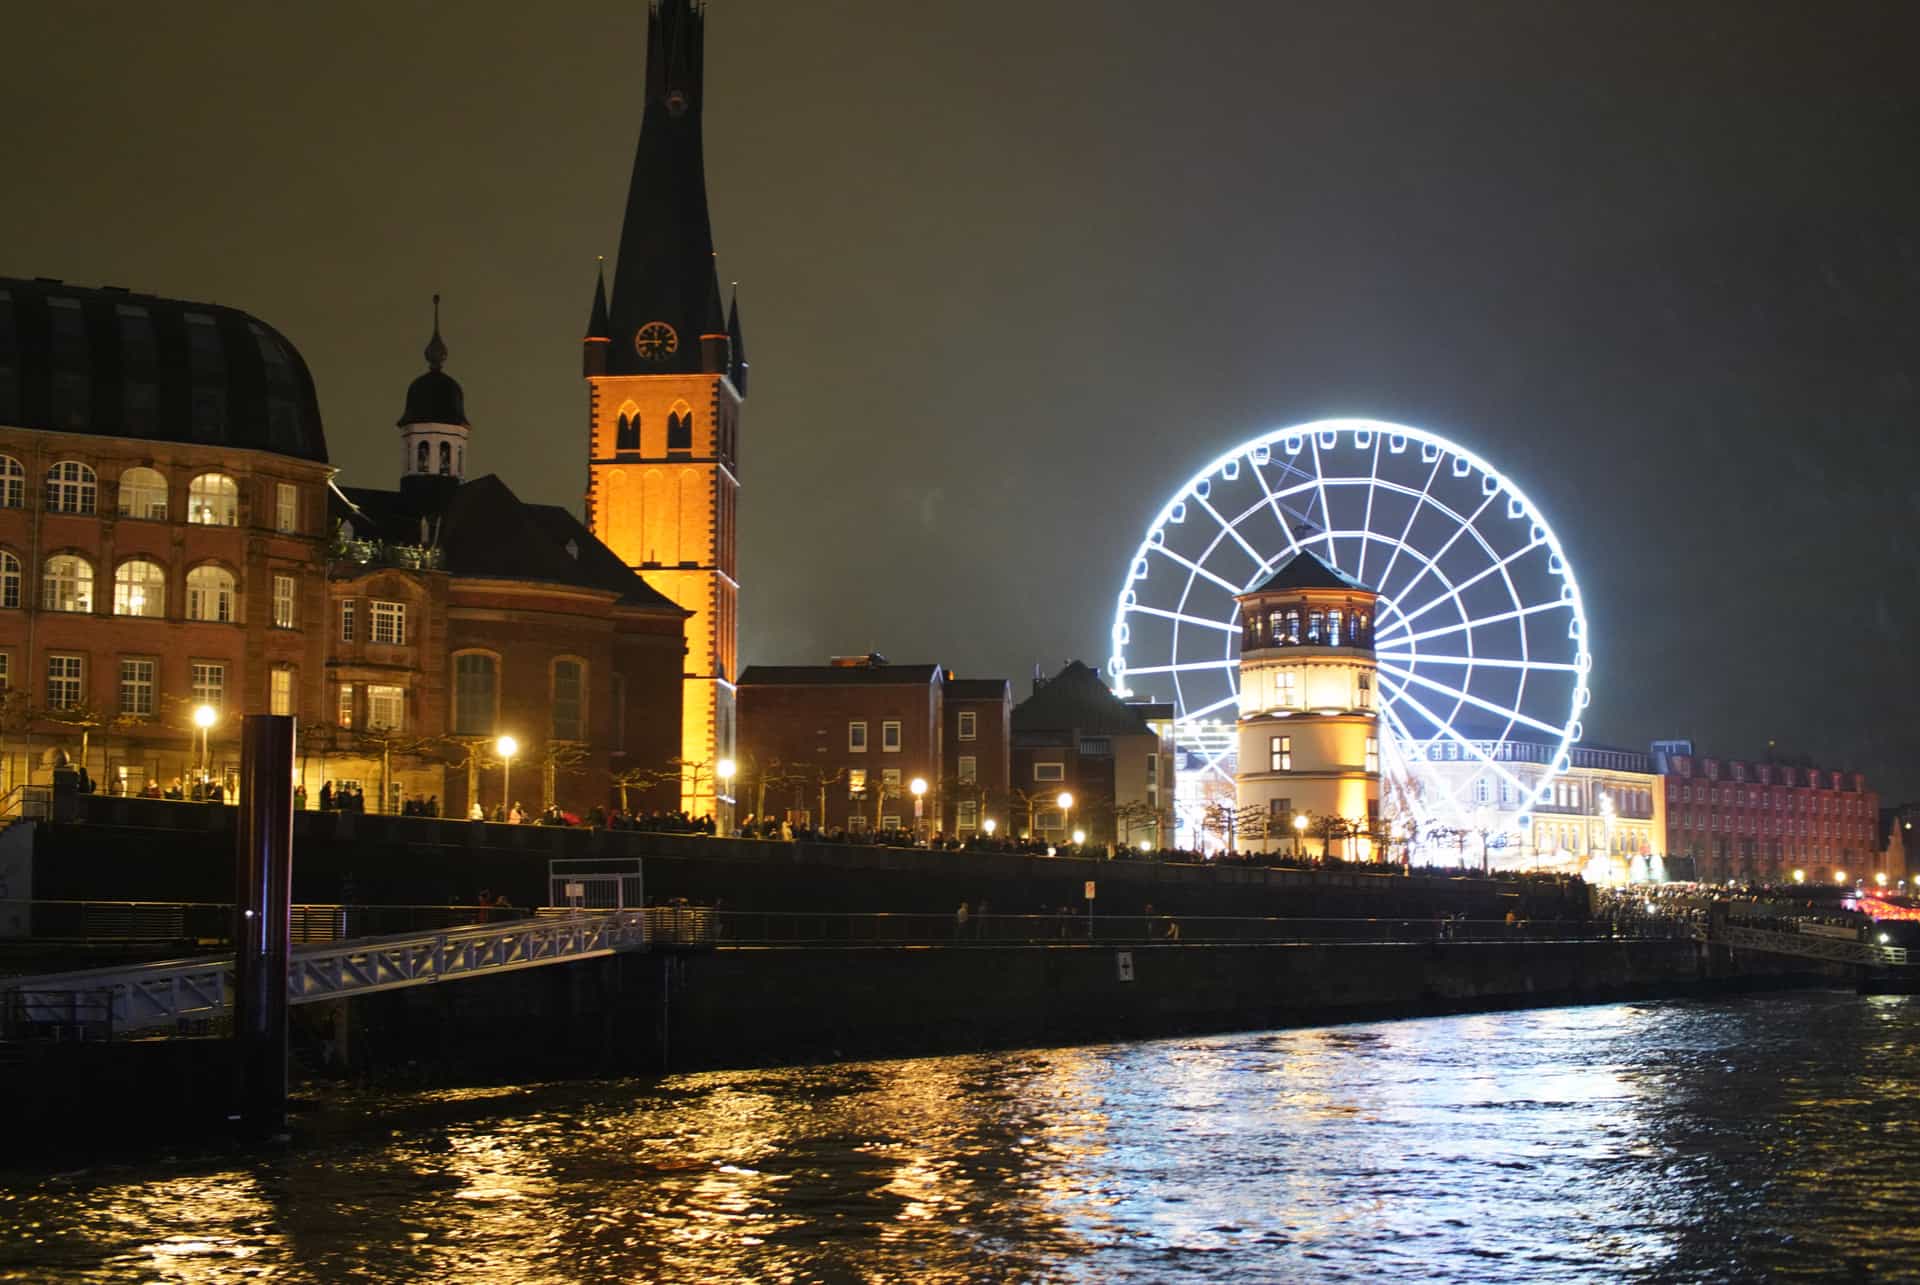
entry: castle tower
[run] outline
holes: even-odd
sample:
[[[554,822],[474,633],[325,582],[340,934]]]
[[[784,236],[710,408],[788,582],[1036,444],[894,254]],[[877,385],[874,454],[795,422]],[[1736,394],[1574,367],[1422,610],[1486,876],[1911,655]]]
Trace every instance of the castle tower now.
[[[433,296],[434,318],[433,333],[424,353],[429,369],[409,384],[403,413],[397,422],[403,448],[402,479],[449,478],[453,485],[464,479],[465,454],[471,430],[464,408],[464,395],[460,384],[442,370],[449,353],[439,331],[439,295]]]
[[[683,807],[700,815],[714,812],[713,765],[734,754],[734,681],[737,676],[736,448],[747,371],[736,303],[730,318],[721,305],[705,188],[701,129],[704,11],[691,0],[654,0],[649,13],[644,109],[610,298],[603,271],[595,289],[582,363],[589,390],[588,524],[593,533],[654,587],[689,612],[682,733]]]
[[[1244,818],[1252,811],[1265,818],[1267,838],[1242,839],[1240,846],[1255,851],[1292,852],[1297,841],[1306,854],[1365,860],[1373,854],[1367,834],[1377,816],[1380,778],[1373,633],[1377,594],[1303,549],[1256,587],[1239,596],[1242,633],[1239,680],[1237,803]]]

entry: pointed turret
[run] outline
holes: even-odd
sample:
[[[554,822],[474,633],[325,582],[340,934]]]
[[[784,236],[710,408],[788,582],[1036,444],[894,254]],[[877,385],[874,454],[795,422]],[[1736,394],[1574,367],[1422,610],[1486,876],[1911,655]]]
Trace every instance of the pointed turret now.
[[[747,396],[748,364],[739,314],[737,287],[735,283],[730,302],[727,330],[730,338],[731,352],[731,367],[729,375],[736,391],[743,399]]]
[[[610,326],[604,272],[604,256],[599,260],[596,283],[588,328],[583,343],[583,374],[587,376],[601,375],[606,372],[607,351],[610,340]]]
[[[703,73],[704,13],[692,0],[656,0],[649,13],[646,100],[627,201],[610,308],[607,374],[725,373],[725,320],[718,287],[704,177],[701,120]]]

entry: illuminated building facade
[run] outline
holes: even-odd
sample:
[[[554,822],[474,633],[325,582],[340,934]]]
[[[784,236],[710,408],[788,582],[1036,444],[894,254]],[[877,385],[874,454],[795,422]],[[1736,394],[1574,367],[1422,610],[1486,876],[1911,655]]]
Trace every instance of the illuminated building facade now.
[[[9,814],[18,807],[16,784],[43,782],[57,749],[80,761],[102,792],[190,778],[203,766],[221,780],[233,772],[240,714],[318,715],[324,700],[327,452],[312,380],[296,348],[268,324],[233,308],[52,281],[0,279],[0,689],[0,788]],[[202,739],[191,716],[204,705],[216,718]]]
[[[1456,863],[1502,870],[1557,870],[1606,884],[1681,876],[1667,866],[1665,783],[1648,753],[1594,746],[1576,746],[1568,751],[1565,771],[1552,771],[1559,744],[1517,740],[1460,742],[1447,737],[1399,747],[1457,806],[1457,823],[1422,837],[1426,860],[1442,862],[1452,853]],[[1529,809],[1524,801],[1540,793],[1544,781],[1545,793]]]
[[[1672,852],[1692,858],[1697,879],[1786,883],[1797,868],[1809,880],[1829,881],[1842,874],[1852,878],[1880,868],[1883,857],[1879,833],[1879,795],[1868,788],[1864,774],[1823,769],[1806,762],[1733,760],[1697,755],[1690,740],[1664,740],[1653,745],[1654,766],[1666,779],[1668,806],[1667,844]]]
[[[1235,846],[1247,851],[1292,851],[1297,843],[1341,859],[1367,859],[1379,806],[1380,756],[1373,632],[1377,595],[1307,550],[1299,550],[1257,587],[1239,596],[1241,638],[1237,740]]]
[[[748,370],[737,305],[722,309],[705,188],[702,137],[704,12],[689,0],[659,0],[650,10],[643,115],[610,296],[603,276],[596,286],[584,346],[584,372],[589,388],[587,525],[627,565],[688,612],[682,715],[683,805],[692,813],[715,811],[714,766],[735,756],[738,576],[736,542],[738,433]]]

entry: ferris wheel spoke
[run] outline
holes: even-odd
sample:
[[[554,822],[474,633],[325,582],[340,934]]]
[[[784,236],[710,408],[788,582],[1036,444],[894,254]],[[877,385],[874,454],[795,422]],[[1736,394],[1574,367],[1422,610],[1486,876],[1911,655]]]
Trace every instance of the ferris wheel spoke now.
[[[1513,784],[1523,798],[1532,793],[1518,778],[1488,755],[1477,743],[1467,738],[1397,684],[1390,684],[1397,689],[1397,696],[1425,718],[1447,739],[1460,746],[1473,758],[1492,770],[1495,774]]]
[[[1379,455],[1384,438],[1376,436],[1373,443],[1369,471],[1369,480],[1365,509],[1361,524],[1362,538],[1360,542],[1360,556],[1355,578],[1363,585],[1367,583],[1365,569],[1372,542],[1366,535],[1372,528],[1374,499],[1379,489]]]
[[[1406,597],[1432,568],[1437,567],[1442,559],[1464,535],[1472,532],[1483,548],[1487,546],[1476,525],[1497,496],[1497,492],[1484,497],[1479,505],[1470,516],[1463,517],[1449,506],[1443,505],[1437,506],[1457,523],[1456,528],[1440,547],[1425,558],[1427,568],[1395,592],[1397,597]],[[1489,557],[1496,556],[1488,549]]]
[[[1230,705],[1236,704],[1238,700],[1238,692],[1199,708],[1189,711],[1182,715],[1179,722],[1189,724],[1198,722],[1207,715]]]
[[[1333,531],[1334,525],[1327,495],[1325,470],[1321,463],[1319,433],[1308,436],[1312,447],[1313,475],[1322,517],[1322,531],[1329,532]],[[1337,547],[1329,534],[1328,539],[1329,560],[1337,564],[1338,560]]]
[[[1581,672],[1581,666],[1575,663],[1493,657],[1441,655],[1422,652],[1391,649],[1384,650],[1376,649],[1376,659],[1394,659],[1411,663],[1468,666],[1481,666],[1506,669]]]
[[[1161,553],[1169,559],[1187,568],[1194,573],[1211,581],[1224,589],[1230,594],[1237,596],[1243,590],[1196,562],[1162,545],[1151,545],[1147,547]]]
[[[1503,558],[1499,558],[1487,567],[1455,585],[1450,586],[1447,592],[1430,599],[1417,609],[1401,613],[1394,623],[1394,627],[1403,627],[1428,611],[1450,600],[1458,603],[1460,593],[1496,573],[1504,574],[1506,568],[1544,544],[1544,540],[1530,540],[1528,544]],[[1517,606],[1517,596],[1509,579],[1508,586],[1510,596],[1514,596]],[[1417,577],[1409,586],[1423,577]]]
[[[1423,506],[1430,501],[1431,488],[1439,473],[1443,457],[1437,455],[1433,465],[1415,497],[1406,522],[1399,537],[1395,542],[1386,566],[1381,574],[1379,582],[1382,586],[1386,585],[1401,551],[1409,548],[1409,538]]]
[[[1180,662],[1163,665],[1153,665],[1138,667],[1129,667],[1126,672],[1129,676],[1165,674],[1209,670],[1237,669],[1239,663],[1236,657],[1213,660]]]
[[[1242,632],[1239,623],[1224,622],[1188,613],[1134,603],[1125,606],[1124,610],[1129,613],[1142,614],[1171,619],[1188,624],[1234,633]]]
[[[1289,521],[1287,514],[1283,509],[1280,495],[1276,493],[1258,464],[1252,464],[1251,470],[1261,486],[1267,502],[1288,541],[1289,554],[1300,546],[1294,534],[1295,522]],[[1311,520],[1304,515],[1296,512],[1294,516],[1302,526]]]
[[[1196,497],[1203,508],[1221,527],[1225,534],[1231,537],[1252,560],[1257,570],[1264,570],[1267,564],[1266,560],[1241,534],[1234,523],[1229,522],[1206,498]]]
[[[1440,682],[1396,665],[1380,664],[1380,669],[1408,682],[1417,683],[1432,691],[1461,701],[1519,724],[1559,737],[1564,734],[1564,729],[1547,723],[1524,713],[1472,693],[1464,689]]]
[[[1565,601],[1552,601],[1528,606],[1479,618],[1470,619],[1454,624],[1399,636],[1398,629],[1390,640],[1394,643],[1415,643],[1432,638],[1445,636],[1477,628],[1559,609],[1570,609],[1572,604]]]

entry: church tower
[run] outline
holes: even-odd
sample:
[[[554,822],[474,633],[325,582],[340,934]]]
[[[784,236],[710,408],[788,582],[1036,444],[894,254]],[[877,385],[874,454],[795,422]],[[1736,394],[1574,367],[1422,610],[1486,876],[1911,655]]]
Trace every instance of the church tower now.
[[[1236,790],[1239,809],[1265,817],[1267,838],[1241,844],[1250,850],[1305,853],[1353,860],[1371,857],[1371,831],[1377,818],[1380,774],[1373,633],[1377,594],[1304,549],[1298,551],[1263,582],[1237,597],[1241,612]]]
[[[737,305],[724,311],[717,276],[704,180],[702,137],[704,10],[692,0],[654,0],[649,12],[644,109],[610,295],[603,270],[595,288],[582,362],[589,389],[588,525],[594,534],[655,588],[689,612],[682,733],[683,807],[697,815],[715,812],[714,766],[734,754],[734,682],[737,676],[736,449],[747,370]]]

